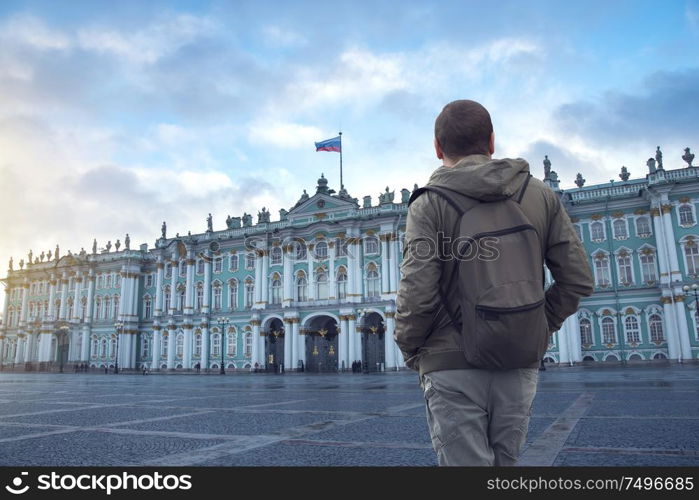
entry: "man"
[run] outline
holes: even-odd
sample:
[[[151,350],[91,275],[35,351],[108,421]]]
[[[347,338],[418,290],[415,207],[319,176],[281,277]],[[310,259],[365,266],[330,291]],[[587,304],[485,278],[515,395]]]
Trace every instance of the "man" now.
[[[532,402],[536,391],[540,356],[525,367],[499,369],[478,367],[468,362],[464,344],[470,329],[462,328],[459,292],[469,286],[469,277],[461,277],[461,286],[452,278],[457,272],[458,260],[446,258],[437,251],[425,253],[417,248],[426,241],[439,242],[441,234],[452,238],[460,220],[459,212],[439,193],[427,190],[413,200],[409,207],[401,272],[402,276],[397,296],[395,339],[403,354],[407,366],[419,372],[421,385],[424,391],[429,429],[439,465],[514,465],[526,436]],[[565,318],[577,311],[579,300],[593,292],[593,280],[587,257],[559,197],[547,185],[529,175],[529,164],[523,159],[492,159],[495,150],[493,129],[489,112],[481,105],[471,100],[459,100],[448,104],[436,119],[434,145],[437,157],[444,164],[432,173],[427,187],[448,188],[476,205],[515,197],[523,215],[533,227],[531,238],[538,254],[527,248],[543,269],[544,261],[556,282],[543,293],[543,277],[537,279],[535,288],[542,297],[541,332],[520,332],[540,336],[542,348],[536,355],[543,356],[548,336],[560,328]],[[480,223],[491,224],[489,217],[479,219]],[[439,289],[452,282],[449,290]]]

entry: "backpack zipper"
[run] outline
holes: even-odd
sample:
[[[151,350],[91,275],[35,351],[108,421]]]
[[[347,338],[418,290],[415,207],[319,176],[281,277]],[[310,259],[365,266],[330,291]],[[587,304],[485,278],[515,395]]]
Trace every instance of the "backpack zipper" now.
[[[493,307],[489,306],[477,305],[475,307],[476,310],[480,310],[485,312],[504,313],[508,313],[521,312],[533,309],[540,306],[544,304],[545,299],[541,299],[535,303],[514,307]]]
[[[536,233],[536,228],[530,224],[524,224],[505,229],[496,231],[485,232],[479,233],[471,237],[474,240],[487,236],[500,236],[521,231],[528,229],[534,230]]]

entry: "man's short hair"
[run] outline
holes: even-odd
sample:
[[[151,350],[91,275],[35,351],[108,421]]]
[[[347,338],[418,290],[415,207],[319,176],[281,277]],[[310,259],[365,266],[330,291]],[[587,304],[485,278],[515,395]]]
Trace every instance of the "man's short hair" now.
[[[456,100],[446,105],[435,121],[435,137],[438,141],[444,154],[450,158],[459,158],[473,154],[479,154],[490,155],[489,144],[493,128],[489,112],[480,103],[470,100]]]

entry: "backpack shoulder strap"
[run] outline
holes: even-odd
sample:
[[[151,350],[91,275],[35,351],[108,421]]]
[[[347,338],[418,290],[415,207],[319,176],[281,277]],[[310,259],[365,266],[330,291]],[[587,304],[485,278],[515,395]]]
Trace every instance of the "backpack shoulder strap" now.
[[[438,194],[448,202],[457,212],[461,216],[468,210],[480,202],[474,198],[469,197],[451,189],[428,185],[415,190],[411,195],[407,205],[409,205],[422,194],[427,191],[431,191]],[[464,203],[465,199],[469,202]]]
[[[517,203],[520,204],[523,198],[525,192],[528,186],[529,180],[531,179],[532,175],[533,174],[529,173],[523,184],[522,189],[521,187],[520,193],[517,199]]]

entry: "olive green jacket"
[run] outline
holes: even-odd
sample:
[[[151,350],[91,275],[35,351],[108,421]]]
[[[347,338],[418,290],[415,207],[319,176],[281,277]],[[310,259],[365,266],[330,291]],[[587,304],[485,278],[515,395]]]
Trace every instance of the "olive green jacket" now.
[[[438,241],[438,231],[451,236],[458,217],[457,212],[438,194],[428,191],[411,202],[408,212],[400,282],[397,294],[395,338],[408,367],[423,373],[444,369],[469,368],[464,356],[460,332],[452,323],[440,302],[439,286],[456,272],[456,260],[439,259],[438,252],[426,252],[418,247],[426,240]],[[541,238],[541,248],[545,250],[545,262],[555,281],[545,293],[546,313],[550,334],[559,329],[566,318],[577,311],[580,299],[591,294],[593,290],[593,278],[587,256],[558,195],[542,181],[531,177],[520,206]],[[452,167],[439,167],[431,176],[428,185],[443,186],[483,201],[487,201],[518,192],[529,173],[529,165],[524,159],[494,159],[481,155],[472,155],[464,158]],[[458,286],[455,281],[446,295],[451,311],[458,311],[458,301],[454,296]]]

